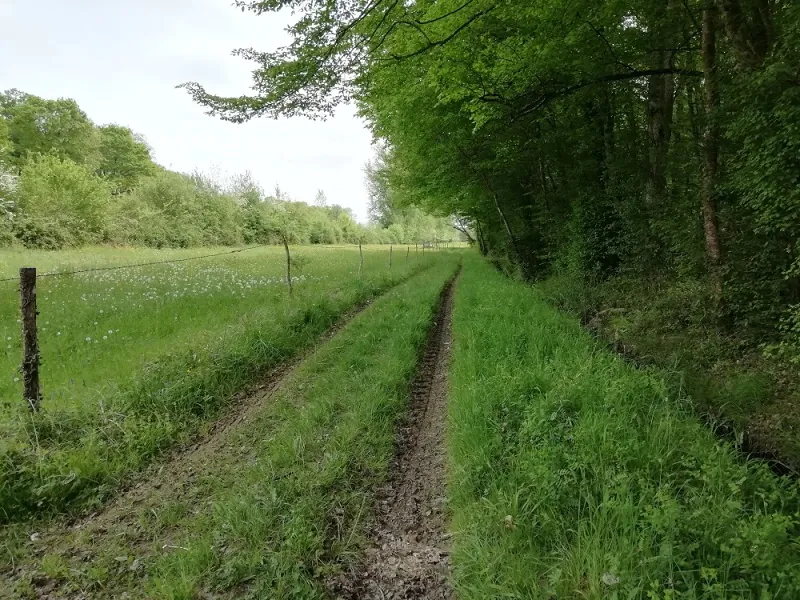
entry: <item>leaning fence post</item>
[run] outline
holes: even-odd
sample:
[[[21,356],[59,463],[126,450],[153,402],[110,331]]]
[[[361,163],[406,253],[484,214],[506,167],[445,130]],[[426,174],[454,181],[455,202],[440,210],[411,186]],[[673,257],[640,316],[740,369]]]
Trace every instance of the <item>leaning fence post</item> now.
[[[30,410],[35,412],[39,410],[41,395],[39,377],[39,368],[40,360],[37,335],[36,280],[36,268],[25,267],[20,269],[20,301],[23,341],[23,360],[22,364],[23,398],[28,403]]]
[[[392,259],[393,245],[390,245],[389,262],[389,269],[393,268],[392,267]]]
[[[362,245],[360,241],[359,242],[359,252],[360,258],[359,265],[358,276],[360,279],[362,275],[363,265],[363,258]]]
[[[286,274],[288,290],[290,297],[292,294],[292,289],[291,266],[291,259],[288,244],[287,238],[284,234],[282,237],[283,243],[285,249],[286,257]]]

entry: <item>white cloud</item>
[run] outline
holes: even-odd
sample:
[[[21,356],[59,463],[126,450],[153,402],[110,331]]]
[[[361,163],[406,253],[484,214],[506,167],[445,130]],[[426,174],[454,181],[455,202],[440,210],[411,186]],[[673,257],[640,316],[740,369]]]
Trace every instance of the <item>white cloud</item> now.
[[[371,155],[371,136],[351,107],[343,107],[328,121],[311,121],[303,119],[259,120],[240,125],[225,123],[208,116],[174,85],[187,81],[199,81],[215,93],[240,95],[249,91],[251,64],[230,55],[230,51],[240,47],[273,48],[289,39],[284,31],[287,15],[241,13],[226,0],[38,0],[0,0],[4,34],[0,39],[0,90],[14,87],[43,97],[73,97],[96,123],[113,122],[126,125],[146,136],[161,164],[181,171],[217,167],[232,173],[250,170],[267,191],[276,184],[297,199],[312,201],[317,189],[324,189],[330,202],[352,208],[361,219],[366,219],[366,194],[361,167]]]

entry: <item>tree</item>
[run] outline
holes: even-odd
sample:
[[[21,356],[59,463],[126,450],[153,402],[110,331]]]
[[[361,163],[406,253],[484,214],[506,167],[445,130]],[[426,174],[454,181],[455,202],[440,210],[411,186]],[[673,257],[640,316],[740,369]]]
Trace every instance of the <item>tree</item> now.
[[[475,244],[475,239],[471,231],[472,227],[468,220],[463,217],[455,217],[453,221],[453,228],[459,232],[462,236],[462,239],[464,239],[471,245]]]
[[[499,6],[493,0],[471,0],[443,3],[433,8],[434,15],[431,19],[429,4],[369,2],[365,4],[359,0],[330,1],[307,3],[300,0],[241,0],[237,5],[242,9],[259,14],[288,7],[306,13],[288,30],[294,39],[290,45],[271,52],[263,52],[253,48],[239,49],[234,54],[259,64],[254,73],[257,96],[223,97],[208,93],[200,83],[192,82],[182,84],[196,101],[209,108],[209,112],[226,120],[241,122],[257,116],[285,116],[330,114],[339,103],[349,100],[357,90],[358,77],[373,56],[396,59],[418,55],[447,43],[473,23]],[[390,42],[402,40],[399,49]]]
[[[0,117],[0,164],[6,164],[9,160],[12,148],[12,144],[9,135],[9,131],[8,124],[5,118]]]
[[[263,202],[265,194],[261,186],[255,180],[250,170],[243,173],[232,177],[228,190],[230,194],[234,197],[239,204],[247,207],[256,205]]]
[[[390,226],[393,221],[393,212],[392,189],[389,183],[389,162],[390,158],[389,151],[384,145],[377,149],[374,157],[365,164],[364,168],[365,180],[368,196],[368,214],[371,222],[379,224],[384,227]]]
[[[716,45],[718,10],[713,0],[703,9],[702,26],[702,59],[705,78],[705,118],[706,122],[703,140],[705,160],[702,183],[702,197],[701,201],[706,252],[712,273],[712,288],[716,303],[722,302],[723,294],[723,283],[720,268],[722,259],[717,200],[717,183],[719,167],[719,129],[717,124],[719,101],[718,77],[716,58]]]
[[[12,100],[6,99],[4,103],[10,138],[12,144],[11,161],[16,167],[21,167],[30,155],[50,153],[62,159],[68,159],[76,163],[95,168],[98,161],[98,137],[92,123],[73,99],[46,100],[32,95],[12,95]]]
[[[48,154],[31,157],[23,166],[15,195],[18,215],[14,222],[15,234],[26,246],[52,249],[100,242],[106,237],[109,191],[105,183],[87,168],[68,159]]]
[[[15,196],[18,185],[18,177],[4,161],[2,153],[2,127],[5,121],[0,117],[0,245],[7,246],[13,243],[14,238],[13,231],[13,224],[16,213],[16,205]]]
[[[328,203],[327,198],[323,190],[321,189],[317,191],[314,202],[314,205],[320,207],[325,207]]]
[[[96,172],[108,182],[113,194],[132,191],[142,178],[154,172],[155,166],[152,160],[150,150],[143,138],[136,136],[129,128],[117,125],[106,125],[98,128],[100,157]]]

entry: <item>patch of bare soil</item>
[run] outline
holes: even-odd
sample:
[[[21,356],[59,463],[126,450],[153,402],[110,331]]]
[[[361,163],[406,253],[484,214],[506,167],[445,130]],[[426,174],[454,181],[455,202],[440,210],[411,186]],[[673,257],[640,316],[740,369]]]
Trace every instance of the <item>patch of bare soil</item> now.
[[[451,344],[451,315],[456,275],[443,289],[438,310],[431,328],[412,388],[408,418],[398,428],[397,448],[388,484],[377,492],[376,519],[370,531],[371,543],[357,572],[329,584],[337,598],[378,600],[397,599],[448,599],[453,596],[449,584],[449,536],[446,532],[446,456],[445,439],[448,387],[447,377]]]
[[[33,582],[35,597],[42,599],[57,598],[85,598],[93,596],[80,590],[60,589],[60,582],[41,573],[37,565],[45,554],[57,554],[74,566],[92,565],[100,553],[118,548],[123,555],[144,555],[156,544],[165,551],[175,548],[169,528],[156,528],[143,517],[150,513],[154,514],[163,507],[181,505],[197,508],[203,501],[200,483],[205,472],[212,468],[218,468],[222,461],[234,461],[248,449],[236,447],[236,430],[256,417],[297,367],[323,344],[328,341],[372,302],[368,301],[354,307],[322,335],[312,347],[268,372],[259,383],[235,397],[226,413],[214,423],[206,434],[197,437],[192,443],[173,451],[168,457],[136,477],[100,510],[71,522],[56,522],[47,529],[33,533],[29,542],[30,559],[16,564],[9,575],[12,580],[29,579]],[[122,563],[120,574],[134,578],[141,564],[135,560],[133,565]],[[0,585],[0,598],[3,591]]]

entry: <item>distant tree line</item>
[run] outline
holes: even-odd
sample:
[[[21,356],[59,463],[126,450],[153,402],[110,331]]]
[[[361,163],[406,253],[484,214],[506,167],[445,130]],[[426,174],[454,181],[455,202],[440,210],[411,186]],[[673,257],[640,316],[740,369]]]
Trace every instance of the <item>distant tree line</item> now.
[[[93,244],[142,245],[156,247],[179,247],[278,243],[285,236],[289,243],[314,244],[356,243],[411,243],[456,235],[448,219],[433,217],[420,210],[412,210],[386,227],[378,223],[367,226],[357,223],[350,209],[328,204],[324,192],[319,190],[313,204],[295,201],[278,188],[268,195],[248,173],[229,178],[196,172],[191,174],[175,173],[155,163],[146,139],[121,125],[95,125],[73,99],[48,100],[12,89],[0,95],[0,245],[20,244],[32,248],[55,249]]]
[[[683,289],[685,309],[724,323],[729,331],[750,333],[757,342],[772,339],[781,328],[795,340],[795,361],[800,349],[800,2],[784,0],[650,0],[630,1],[458,0],[368,3],[347,1],[291,4],[300,10],[291,45],[269,53],[250,50],[241,55],[256,62],[257,97],[218,97],[197,83],[184,84],[194,99],[225,120],[241,121],[258,116],[326,114],[339,102],[356,97],[361,113],[390,148],[386,175],[397,196],[426,208],[447,211],[469,221],[482,251],[531,280],[566,273],[587,288],[620,277],[646,282],[672,280]],[[285,4],[255,1],[238,4],[259,13]]]

